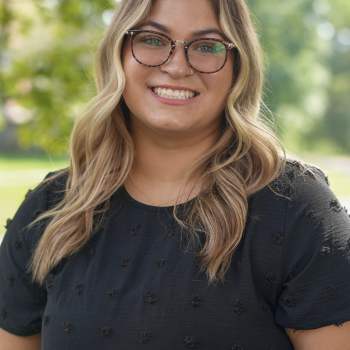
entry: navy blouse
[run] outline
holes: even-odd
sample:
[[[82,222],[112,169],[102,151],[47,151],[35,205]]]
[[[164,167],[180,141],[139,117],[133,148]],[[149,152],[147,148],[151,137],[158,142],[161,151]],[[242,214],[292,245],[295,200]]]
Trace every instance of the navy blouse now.
[[[42,332],[42,350],[93,349],[115,350],[158,349],[176,350],[192,348],[206,350],[287,350],[293,348],[284,327],[300,330],[314,329],[330,325],[340,326],[350,318],[350,217],[330,189],[323,173],[315,167],[313,172],[302,170],[297,162],[289,162],[284,173],[271,183],[272,190],[267,186],[249,199],[249,211],[243,239],[234,255],[225,281],[208,287],[206,274],[199,269],[200,260],[195,256],[200,248],[188,245],[172,215],[172,207],[155,208],[132,199],[123,188],[115,194],[105,224],[76,255],[64,260],[45,277],[45,288],[29,283],[30,277],[26,272],[26,264],[42,233],[39,225],[25,229],[35,216],[57,204],[63,196],[65,175],[29,194],[12,220],[8,222],[7,231],[0,249],[0,327],[13,334],[27,336]]]

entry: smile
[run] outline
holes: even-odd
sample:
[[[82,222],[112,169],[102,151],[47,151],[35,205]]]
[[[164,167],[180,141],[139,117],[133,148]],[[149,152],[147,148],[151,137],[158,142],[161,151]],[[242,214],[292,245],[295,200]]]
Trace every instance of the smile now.
[[[157,87],[153,87],[152,90],[154,93],[161,97],[171,99],[181,99],[183,100],[190,99],[196,96],[196,93],[192,91],[186,90],[175,90],[167,88]]]

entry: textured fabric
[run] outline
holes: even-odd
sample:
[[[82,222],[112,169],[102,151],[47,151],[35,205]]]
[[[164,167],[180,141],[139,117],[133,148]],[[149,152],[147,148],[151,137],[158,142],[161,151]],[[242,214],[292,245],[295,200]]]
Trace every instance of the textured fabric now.
[[[303,172],[297,163],[289,162],[285,172],[270,185],[250,198],[248,218],[243,239],[234,255],[225,282],[208,287],[206,273],[198,269],[199,261],[195,254],[200,248],[189,246],[185,237],[181,240],[180,229],[172,215],[172,207],[158,208],[135,201],[123,190],[114,195],[113,204],[103,228],[73,257],[64,260],[45,279],[45,289],[30,284],[25,266],[41,234],[43,223],[29,230],[25,228],[37,214],[50,208],[62,198],[65,181],[64,177],[29,194],[10,223],[0,250],[0,327],[11,333],[24,336],[42,332],[42,350],[93,349],[158,349],[177,350],[190,348],[228,350],[283,350],[294,349],[283,327],[299,330],[316,328],[350,321],[350,218],[329,188],[323,173],[319,169]]]

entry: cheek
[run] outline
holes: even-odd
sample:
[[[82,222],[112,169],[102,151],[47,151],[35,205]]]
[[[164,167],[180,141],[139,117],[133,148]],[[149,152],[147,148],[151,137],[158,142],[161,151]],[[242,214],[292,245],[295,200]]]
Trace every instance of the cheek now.
[[[210,102],[211,104],[209,108],[213,110],[220,110],[224,109],[226,100],[231,87],[233,74],[230,72],[218,72],[216,77],[214,73],[213,76],[208,76],[206,80],[206,84],[209,88],[208,89],[210,92]]]
[[[125,77],[125,88],[123,94],[124,99],[128,106],[131,110],[136,107],[139,103],[136,102],[143,98],[142,97],[146,88],[146,79],[147,71],[143,68],[147,68],[138,63],[132,56],[131,52],[123,54],[122,61]],[[134,104],[136,106],[130,106]]]
[[[226,64],[222,70],[217,73],[213,74],[213,76],[208,75],[208,79],[211,79],[207,83],[212,93],[213,98],[216,98],[216,101],[220,102],[221,107],[224,107],[225,102],[232,85],[234,72],[233,65],[233,59],[229,58]]]
[[[234,63],[235,65],[234,53],[231,51],[225,64],[225,65],[222,70],[218,72],[219,76],[220,76],[219,79],[228,91],[231,87],[233,81],[234,73]]]

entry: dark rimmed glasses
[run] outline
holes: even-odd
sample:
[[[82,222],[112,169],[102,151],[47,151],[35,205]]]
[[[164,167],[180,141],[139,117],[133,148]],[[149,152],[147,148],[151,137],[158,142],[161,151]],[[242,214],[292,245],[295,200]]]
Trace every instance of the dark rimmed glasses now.
[[[214,38],[200,38],[187,42],[179,40],[173,40],[165,34],[149,30],[129,30],[125,32],[129,37],[131,41],[131,48],[133,56],[137,62],[146,66],[153,67],[157,67],[163,65],[169,60],[175,49],[175,42],[183,43],[186,56],[190,66],[195,70],[199,72],[208,74],[220,71],[224,66],[228,58],[230,50],[236,47],[233,43]]]

